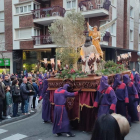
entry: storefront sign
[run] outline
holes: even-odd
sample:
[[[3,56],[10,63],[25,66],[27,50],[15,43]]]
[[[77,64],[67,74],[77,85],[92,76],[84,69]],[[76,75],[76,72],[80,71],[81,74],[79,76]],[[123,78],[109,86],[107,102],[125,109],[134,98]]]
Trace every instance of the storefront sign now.
[[[10,59],[8,58],[4,58],[6,59],[0,59],[0,66],[10,66]]]

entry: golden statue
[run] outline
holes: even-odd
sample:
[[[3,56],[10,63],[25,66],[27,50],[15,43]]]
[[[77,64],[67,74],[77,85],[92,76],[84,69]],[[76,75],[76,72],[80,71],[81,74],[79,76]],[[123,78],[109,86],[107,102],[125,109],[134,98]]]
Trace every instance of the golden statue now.
[[[99,28],[99,32],[98,29],[98,27],[97,26],[91,27],[87,21],[88,32],[89,30],[89,36],[93,37],[92,38],[92,42],[94,46],[95,46],[97,51],[101,58],[103,58],[103,52],[100,46],[101,36],[103,37],[105,34],[107,29],[113,25],[117,19],[117,18],[103,25]]]
[[[88,22],[87,25],[89,33],[89,36],[93,37],[92,38],[92,43],[96,48],[96,49],[102,59],[103,57],[103,53],[100,46],[101,36],[100,31],[96,30],[99,28],[96,26],[94,26],[92,31],[91,29],[90,31],[89,24]]]

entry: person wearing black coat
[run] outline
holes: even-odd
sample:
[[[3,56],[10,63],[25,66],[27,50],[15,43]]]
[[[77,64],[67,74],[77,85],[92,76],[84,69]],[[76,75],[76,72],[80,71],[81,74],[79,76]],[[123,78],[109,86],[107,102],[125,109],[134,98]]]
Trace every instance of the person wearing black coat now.
[[[18,79],[19,78],[22,78],[20,79],[24,78],[24,75],[22,70],[20,75],[19,73]]]
[[[11,88],[11,82],[8,75],[5,75],[5,78],[3,82],[5,86],[10,86]]]
[[[9,86],[11,89],[11,82],[8,75],[5,75],[4,77],[4,81],[3,82],[5,86]],[[3,116],[7,117],[6,116],[6,97],[3,101]]]
[[[2,76],[0,76],[0,120],[4,120],[3,116],[2,118],[3,106],[3,101],[5,98],[4,85],[2,82]]]
[[[15,117],[20,116],[16,113],[18,113],[18,105],[21,101],[20,88],[18,84],[19,83],[18,80],[13,80],[12,85],[11,92],[12,90],[13,102],[13,117]]]
[[[38,86],[35,79],[32,79],[33,84],[32,82],[32,84],[35,91],[35,93],[33,99],[33,108],[34,110],[36,106],[35,106],[37,94],[38,94],[39,90]]]

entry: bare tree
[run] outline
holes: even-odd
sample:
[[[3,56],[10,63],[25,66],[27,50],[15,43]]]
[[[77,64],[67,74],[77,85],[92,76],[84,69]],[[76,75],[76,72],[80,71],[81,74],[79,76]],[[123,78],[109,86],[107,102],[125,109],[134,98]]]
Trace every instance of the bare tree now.
[[[50,28],[49,26],[49,30],[53,40],[58,47],[61,47],[59,55],[61,60],[64,60],[61,62],[65,63],[65,60],[67,60],[71,58],[74,60],[70,61],[74,63],[72,64],[75,69],[77,69],[77,62],[79,54],[78,49],[83,43],[84,45],[85,39],[84,32],[85,28],[84,27],[85,21],[84,16],[81,15],[81,13],[78,13],[74,11],[70,11],[72,12],[67,13],[67,15],[63,18],[59,20],[57,20],[53,23],[52,23]]]

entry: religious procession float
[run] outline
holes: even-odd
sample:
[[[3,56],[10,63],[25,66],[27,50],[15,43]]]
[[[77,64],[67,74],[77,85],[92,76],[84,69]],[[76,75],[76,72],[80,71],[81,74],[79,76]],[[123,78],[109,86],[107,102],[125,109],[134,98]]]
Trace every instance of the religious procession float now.
[[[126,53],[116,57],[118,62],[109,61],[105,62],[103,59],[103,53],[100,46],[100,42],[106,31],[109,28],[117,21],[115,19],[109,22],[99,28],[99,32],[97,26],[91,27],[89,24],[80,13],[75,13],[73,10],[71,13],[67,13],[65,17],[52,23],[49,29],[51,35],[55,43],[58,47],[56,53],[56,61],[53,59],[51,59],[51,63],[53,72],[51,76],[48,80],[48,90],[50,90],[50,101],[52,105],[52,109],[51,114],[53,119],[54,99],[54,92],[57,88],[61,87],[65,84],[68,83],[73,91],[78,91],[80,88],[83,92],[76,97],[72,98],[67,98],[67,102],[66,105],[68,113],[69,118],[73,126],[80,130],[85,131],[91,131],[93,127],[96,117],[97,112],[93,105],[96,94],[97,86],[99,85],[100,81],[102,75],[107,75],[109,78],[109,84],[111,85],[113,82],[113,78],[115,74],[119,73],[123,75],[128,73],[130,76],[130,71],[128,70],[129,64],[130,59],[131,61],[131,53]]]

